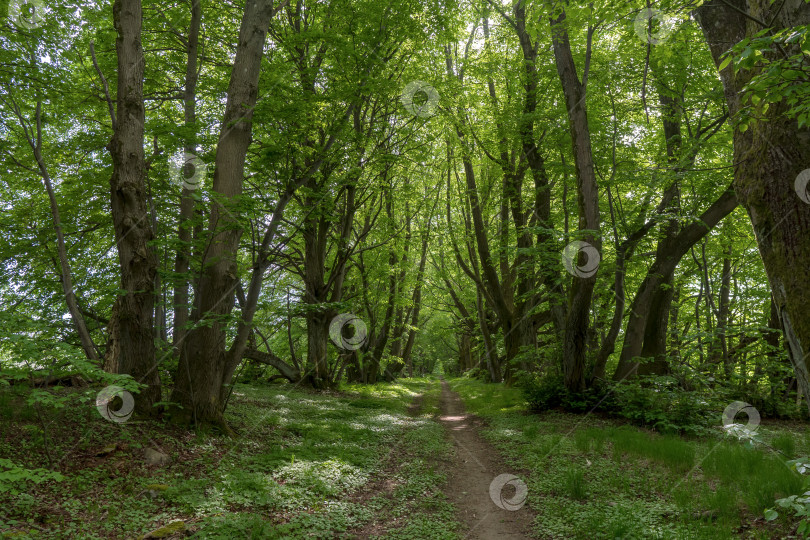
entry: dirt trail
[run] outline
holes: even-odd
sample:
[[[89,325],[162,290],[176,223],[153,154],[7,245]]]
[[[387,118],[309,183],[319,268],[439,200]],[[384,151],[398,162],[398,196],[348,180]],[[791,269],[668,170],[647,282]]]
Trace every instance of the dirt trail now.
[[[455,453],[454,466],[448,472],[448,496],[459,510],[459,518],[465,529],[461,534],[466,538],[487,540],[492,539],[519,539],[528,538],[532,520],[532,515],[528,507],[524,506],[514,511],[499,508],[490,496],[490,486],[499,475],[513,473],[495,449],[481,438],[477,432],[482,422],[473,416],[466,414],[464,403],[443,379],[440,403],[441,414],[439,418],[454,446]],[[495,488],[495,495],[508,507],[511,501],[518,508],[525,499],[525,486],[517,486],[505,485],[502,491]]]

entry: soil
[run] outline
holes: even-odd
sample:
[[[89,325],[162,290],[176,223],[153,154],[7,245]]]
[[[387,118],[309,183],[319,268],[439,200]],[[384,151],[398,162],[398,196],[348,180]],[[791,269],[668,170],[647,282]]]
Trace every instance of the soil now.
[[[533,515],[527,505],[520,505],[522,498],[515,499],[516,489],[507,484],[500,493],[501,499],[514,502],[519,509],[512,511],[497,507],[490,494],[490,486],[500,474],[513,474],[519,478],[526,478],[518,471],[510,470],[498,452],[478,434],[484,425],[481,419],[466,413],[462,400],[449,386],[446,382],[442,380],[442,390],[439,404],[441,413],[434,419],[444,427],[446,435],[453,445],[453,455],[450,460],[440,459],[436,466],[447,473],[448,479],[443,491],[458,510],[457,520],[462,524],[459,538],[484,540],[499,539],[520,539],[531,538],[530,534]],[[401,448],[389,453],[380,472],[362,492],[356,494],[351,498],[355,502],[362,502],[376,496],[391,498],[396,487],[396,472],[403,453],[408,449]],[[399,518],[370,523],[361,528],[349,531],[348,536],[352,538],[367,538],[385,534],[389,530],[402,526],[408,520],[406,516]],[[421,409],[422,395],[416,397],[408,409],[410,417],[416,417]]]
[[[520,472],[510,470],[497,451],[478,434],[483,422],[475,416],[466,414],[464,403],[443,379],[440,403],[441,415],[439,419],[454,447],[453,465],[448,471],[447,497],[459,508],[458,518],[464,527],[462,537],[472,539],[518,539],[529,538],[533,516],[528,506],[522,504],[525,500],[525,484],[522,489],[508,484],[501,490],[495,489],[495,496],[519,508],[515,510],[501,509],[493,500],[490,493],[491,485],[500,474],[513,474],[520,479]]]

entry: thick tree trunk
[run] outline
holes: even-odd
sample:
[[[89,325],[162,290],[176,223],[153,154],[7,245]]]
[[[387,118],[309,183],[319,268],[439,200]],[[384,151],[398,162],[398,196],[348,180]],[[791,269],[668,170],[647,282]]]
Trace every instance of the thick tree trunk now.
[[[258,95],[258,82],[265,39],[272,12],[272,0],[247,2],[242,20],[216,156],[213,190],[217,195],[217,200],[212,206],[209,227],[211,241],[204,260],[198,300],[195,307],[196,319],[208,321],[188,332],[182,350],[172,400],[183,407],[181,414],[185,420],[223,425],[222,410],[222,387],[227,369],[226,338],[227,319],[233,308],[238,279],[236,253],[241,235],[238,221],[231,210],[222,205],[237,201],[242,192],[245,158],[251,141],[253,109]]]
[[[485,360],[490,378],[490,382],[498,383],[502,381],[500,365],[497,355],[489,324],[487,320],[483,298],[481,291],[477,291],[476,300],[476,310],[483,340]]]
[[[810,300],[810,273],[796,270],[810,268],[810,206],[801,200],[794,189],[795,178],[810,164],[810,129],[798,127],[797,119],[783,116],[788,106],[783,102],[771,104],[762,121],[755,122],[744,132],[737,130],[734,136],[734,187],[741,203],[748,211],[771,287],[779,318],[788,346],[791,360],[797,380],[810,408],[810,384],[806,360],[810,347],[810,315],[807,310]],[[702,28],[716,65],[722,64],[722,54],[745,38],[750,38],[763,29],[759,21],[767,21],[774,30],[810,24],[810,10],[803,0],[790,0],[774,3],[764,0],[710,0],[695,11],[696,19]],[[721,70],[727,104],[732,115],[739,113],[743,88],[755,73],[749,71],[735,73],[731,65]],[[796,53],[797,45],[786,45],[771,54],[778,55]]]
[[[117,297],[115,308],[118,350],[113,353],[117,356],[116,366],[119,373],[129,374],[136,380],[147,385],[136,397],[136,411],[145,414],[152,413],[152,404],[161,400],[160,381],[156,364],[153,338],[154,282],[156,270],[156,259],[150,244],[153,236],[146,204],[144,150],[143,146],[145,113],[143,97],[143,81],[144,59],[141,41],[142,8],[140,0],[115,0],[113,7],[114,26],[117,33],[116,45],[118,68],[116,122],[109,148],[113,165],[113,174],[110,181],[111,193],[111,210],[121,272],[121,287],[123,294]]]
[[[647,317],[635,321],[644,325],[643,338],[643,345],[641,351],[641,357],[652,360],[639,365],[638,375],[666,375],[671,371],[667,357],[667,338],[670,309],[672,304],[675,267],[671,271],[659,277],[660,283],[654,291],[650,299],[650,304]],[[672,240],[677,237],[680,227],[679,222],[675,219],[670,219],[664,231],[664,236],[658,243],[656,251],[656,260],[666,257],[670,248]],[[673,188],[676,193],[673,199],[675,203],[679,205],[679,188],[676,183]]]
[[[705,236],[694,233],[700,229],[690,229],[690,234],[684,236],[678,219],[670,218],[664,227],[656,248],[656,259],[638,290],[632,306],[616,376],[622,378],[637,375],[662,375],[671,372],[667,357],[668,327],[673,294],[674,273],[680,258],[662,266],[658,264],[672,256],[675,251],[685,254],[691,246],[681,242],[696,242]],[[682,141],[681,121],[683,107],[680,96],[672,96],[660,81],[658,93],[661,106],[663,130],[669,163],[676,175],[667,189],[657,209],[658,215],[667,212],[673,214],[679,212],[680,202],[679,176],[694,163],[699,147],[696,143],[684,156]],[[701,142],[712,136],[723,123],[723,117],[697,132],[697,139]],[[724,211],[733,209],[733,201],[727,200],[720,213],[705,214],[713,219],[722,219]],[[637,355],[649,360],[642,364],[630,360]],[[651,220],[635,233],[637,235],[655,220]],[[709,228],[717,224],[715,220]],[[666,272],[660,272],[665,266]],[[635,236],[637,242],[640,236]]]
[[[534,185],[534,204],[530,225],[538,228],[534,248],[542,254],[539,258],[538,276],[544,286],[549,297],[551,319],[556,335],[562,340],[564,336],[566,305],[564,295],[559,294],[557,246],[553,231],[551,215],[551,186],[545,166],[545,161],[540,150],[535,128],[539,81],[537,61],[539,43],[527,28],[525,3],[519,2],[515,4],[515,29],[524,59],[523,65],[526,77],[524,86],[525,100],[519,128],[522,150],[531,171]],[[518,250],[533,247],[531,238],[524,229],[526,222],[525,216],[513,210],[516,230],[520,233]],[[534,274],[518,269],[521,280],[518,286],[518,297],[524,296],[530,290],[536,287]],[[536,327],[527,328],[525,324],[521,330],[523,334],[521,341],[523,345],[536,345]],[[520,317],[526,317],[534,307],[536,299],[531,298],[519,305]],[[520,206],[520,198],[518,193],[513,195],[513,209]],[[533,258],[515,262],[518,267]]]
[[[305,302],[308,306],[306,315],[308,344],[307,355],[308,370],[311,375],[308,379],[315,388],[327,388],[335,385],[328,361],[329,326],[336,311],[324,308],[328,303],[333,304],[342,299],[346,268],[351,252],[349,247],[356,209],[356,177],[345,187],[345,203],[339,218],[339,237],[336,252],[328,278],[326,273],[329,233],[333,218],[324,209],[310,213],[307,217],[302,232],[304,239],[304,266]],[[323,194],[328,192],[327,184],[329,175],[325,174],[321,182],[311,181],[309,186],[313,195],[306,197],[306,207],[317,208],[321,201]]]
[[[329,376],[328,361],[329,326],[330,318],[328,313],[316,312],[307,314],[306,318],[307,340],[307,378],[313,387],[319,389],[326,389],[332,384]]]
[[[327,235],[329,224],[325,215],[317,209],[324,188],[314,178],[307,184],[312,194],[305,199],[305,206],[316,210],[307,214],[301,231],[304,239],[304,287],[305,291],[304,302],[307,306],[305,316],[307,335],[307,380],[316,388],[325,388],[329,387],[328,361],[329,324],[334,313],[325,311],[323,306],[327,299],[327,292],[325,282],[325,264]]]
[[[580,82],[572,54],[566,24],[566,16],[564,12],[551,20],[552,40],[557,70],[565,98],[571,135],[577,182],[579,225],[580,230],[588,231],[583,236],[584,241],[594,247],[601,256],[601,239],[598,234],[600,228],[598,192],[591,145],[587,113],[586,92],[593,29],[589,27],[586,57],[583,78]],[[565,324],[563,348],[563,363],[566,388],[572,391],[582,391],[585,387],[585,377],[591,301],[597,277],[596,271],[590,276],[573,278]]]
[[[652,360],[640,365],[638,371],[638,375],[665,375],[671,371],[667,357],[667,336],[669,319],[673,296],[674,267],[670,273],[660,276],[660,284],[652,295],[648,315],[644,320],[635,319],[644,326],[641,356]],[[672,98],[663,87],[660,81],[658,91],[662,112],[662,120],[668,159],[675,172],[674,179],[664,198],[670,201],[666,209],[671,215],[680,211],[680,177],[687,165],[692,165],[696,156],[696,149],[686,159],[687,163],[679,163],[683,158],[681,154],[682,142],[681,123],[682,105],[680,96]],[[656,247],[656,259],[666,257],[671,243],[681,230],[679,220],[673,217],[662,227],[662,236]]]
[[[653,359],[642,364],[638,368],[638,375],[665,375],[670,373],[670,366],[667,357],[667,344],[668,326],[673,295],[673,274],[670,274],[663,279],[661,284],[652,296],[645,326],[643,344],[640,357]]]
[[[657,223],[656,217],[662,213],[667,209],[678,192],[677,184],[666,190],[655,212],[656,216],[647,220],[619,244],[617,235],[616,258],[616,269],[614,275],[613,293],[616,300],[613,316],[607,333],[597,355],[591,379],[605,379],[606,366],[609,356],[615,351],[615,343],[621,329],[626,303],[625,278],[627,260],[631,258],[638,244]],[[611,216],[614,221],[614,231],[616,231],[612,196],[609,191],[609,201]]]

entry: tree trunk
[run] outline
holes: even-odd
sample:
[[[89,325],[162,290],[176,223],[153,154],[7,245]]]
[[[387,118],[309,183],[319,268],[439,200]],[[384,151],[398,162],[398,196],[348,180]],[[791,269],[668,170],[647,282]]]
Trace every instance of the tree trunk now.
[[[598,194],[587,115],[586,94],[593,28],[589,28],[586,58],[582,81],[580,81],[572,54],[566,24],[566,15],[564,11],[556,18],[551,19],[552,40],[557,70],[565,98],[568,115],[576,173],[578,196],[579,230],[587,231],[583,236],[584,241],[593,246],[601,257],[601,239],[598,234],[600,228]],[[563,355],[564,376],[566,388],[576,392],[584,390],[591,301],[597,277],[596,271],[593,275],[573,278],[564,330]]]
[[[421,303],[422,288],[427,258],[427,251],[429,243],[430,227],[423,232],[421,256],[416,278],[416,282],[412,296],[412,309],[410,325],[410,329],[408,332],[408,339],[405,345],[402,356],[404,364],[408,366],[409,376],[412,376],[413,370],[411,356],[415,342],[422,302]]]
[[[810,300],[810,273],[796,270],[810,268],[810,205],[803,202],[794,190],[794,183],[800,172],[810,165],[810,129],[798,127],[797,119],[784,116],[789,106],[784,102],[771,104],[767,112],[758,113],[764,120],[753,123],[746,131],[736,130],[734,136],[734,186],[741,204],[745,207],[750,217],[770,284],[798,383],[810,409],[810,383],[805,358],[810,350],[810,315],[807,310]],[[774,3],[764,0],[711,0],[695,10],[696,19],[702,28],[715,63],[719,67],[722,61],[721,54],[743,39],[752,37],[763,28],[757,21],[768,21],[774,30],[810,24],[810,11],[803,0],[790,0]],[[730,114],[735,115],[740,111],[743,88],[753,75],[753,71],[734,72],[733,66],[726,66],[720,73]],[[796,45],[784,45],[780,51],[774,50],[772,54],[793,54],[799,50]]]
[[[304,302],[306,306],[307,354],[306,368],[308,381],[316,388],[327,388],[329,384],[328,365],[329,324],[333,313],[323,309],[328,295],[325,283],[325,263],[329,223],[323,211],[317,209],[325,188],[314,178],[306,185],[311,191],[305,200],[305,207],[315,209],[306,216],[301,231],[304,241]]]
[[[641,357],[653,359],[642,364],[638,368],[638,375],[665,375],[670,373],[670,366],[667,357],[667,344],[668,326],[673,295],[673,274],[669,274],[662,279],[662,283],[652,296],[649,310],[646,320]]]
[[[484,352],[487,368],[490,378],[490,382],[497,383],[502,381],[500,366],[490,328],[489,324],[487,320],[482,292],[479,289],[476,296],[476,309],[483,340]]]
[[[621,380],[636,374],[639,366],[636,358],[641,356],[646,332],[647,321],[650,316],[654,297],[670,277],[682,258],[696,242],[702,238],[722,219],[736,208],[737,202],[734,192],[728,189],[702,214],[697,222],[690,224],[658,250],[656,259],[641,284],[630,308],[630,319],[627,324],[620,360],[614,375],[614,380]],[[668,306],[671,301],[661,297],[657,304]],[[663,316],[663,313],[658,313],[656,317]],[[657,330],[653,335],[658,336]],[[666,323],[663,330],[666,332]],[[657,318],[659,325],[661,319]]]
[[[465,330],[456,335],[459,348],[458,356],[459,370],[460,373],[464,373],[468,369],[472,362],[471,351],[471,337]]]
[[[181,414],[184,420],[225,425],[222,415],[222,390],[227,366],[226,349],[226,337],[227,319],[233,308],[238,281],[236,255],[241,233],[238,222],[232,211],[224,206],[237,201],[242,192],[245,158],[251,141],[253,109],[258,95],[258,81],[266,33],[273,10],[271,0],[260,0],[246,4],[241,24],[217,151],[213,187],[218,199],[212,206],[209,227],[211,242],[204,261],[195,313],[197,320],[210,320],[188,332],[182,350],[172,400],[183,407]]]
[[[189,283],[188,278],[192,233],[192,220],[194,216],[194,197],[183,181],[181,189],[180,208],[178,219],[178,247],[175,259],[175,279],[173,295],[173,333],[172,340],[175,352],[178,356],[186,333],[189,317]],[[197,155],[196,134],[196,103],[197,69],[199,38],[202,14],[201,2],[191,1],[191,17],[187,41],[187,59],[183,99],[185,128],[194,132],[187,138],[184,147],[184,155]]]
[[[390,349],[389,353],[392,358],[403,360],[395,366],[389,366],[389,370],[396,375],[401,371],[404,365],[403,347],[404,347],[403,339],[406,332],[406,316],[403,305],[398,303],[396,310]],[[399,274],[400,294],[402,294],[402,290],[406,277],[406,270],[408,266],[408,255],[410,247],[411,235],[411,217],[407,200],[405,206],[405,243],[404,250],[400,265],[401,267]],[[417,288],[420,282],[417,279]]]
[[[328,351],[330,318],[328,313],[318,312],[307,313],[306,319],[307,339],[307,377],[312,386],[317,389],[324,389],[329,387],[331,383],[328,366]]]
[[[371,384],[376,383],[379,373],[381,361],[388,341],[391,330],[395,308],[395,303],[397,287],[397,274],[391,271],[389,279],[388,295],[385,314],[378,334],[373,345],[368,352],[369,360],[365,366],[365,382]],[[389,255],[389,265],[393,268],[397,264],[398,258],[396,254],[392,249]],[[390,201],[386,204],[390,205]]]
[[[116,298],[117,310],[115,308],[118,349],[115,353],[117,372],[131,375],[138,382],[148,385],[136,396],[136,410],[143,414],[152,413],[152,404],[161,400],[160,380],[155,360],[155,350],[153,342],[154,282],[157,264],[150,244],[153,236],[146,204],[144,150],[143,146],[145,113],[143,97],[143,82],[144,60],[141,38],[142,8],[140,0],[115,0],[113,7],[114,26],[117,33],[116,46],[118,66],[116,121],[109,147],[113,165],[111,181],[111,210],[120,265],[122,295]]]
[[[614,273],[613,293],[616,300],[613,316],[608,331],[597,355],[591,379],[604,379],[608,359],[615,349],[615,343],[621,329],[626,303],[625,278],[627,260],[631,258],[638,244],[656,224],[657,220],[655,217],[648,219],[632,233],[619,244],[618,235],[616,231],[613,198],[609,189],[608,199],[616,237],[616,269]],[[678,190],[675,184],[666,190],[655,212],[656,217],[661,214],[669,207]]]
[[[281,376],[285,378],[292,383],[298,383],[301,379],[301,375],[300,371],[283,360],[271,352],[265,352],[250,348],[245,351],[244,358],[256,361],[273,367],[278,370]]]
[[[44,183],[50,204],[52,219],[57,240],[57,248],[60,270],[60,275],[65,302],[78,335],[83,349],[88,359],[94,361],[99,360],[95,345],[91,337],[78,303],[73,286],[73,279],[71,266],[68,257],[59,210],[50,175],[42,153],[42,129],[41,100],[37,100],[35,122],[36,120],[35,134],[29,130],[22,116],[22,112],[13,100],[12,106],[23,128],[27,140],[33,152],[40,175]]]
[[[778,381],[778,366],[780,363],[778,356],[782,334],[781,325],[777,308],[775,303],[772,298],[769,303],[769,317],[767,326],[768,330],[763,331],[763,340],[766,345],[765,352],[766,361],[763,363],[767,366],[766,371],[769,380],[770,392],[772,399],[775,395]]]
[[[719,358],[722,362],[727,380],[730,380],[732,373],[732,367],[727,336],[727,330],[730,312],[731,259],[731,243],[724,249],[723,265],[718,303],[717,328],[719,343]]]

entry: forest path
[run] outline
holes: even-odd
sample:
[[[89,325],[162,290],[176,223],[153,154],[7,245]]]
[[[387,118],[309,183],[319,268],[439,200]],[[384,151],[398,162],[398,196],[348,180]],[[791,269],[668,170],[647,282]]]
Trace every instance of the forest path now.
[[[477,433],[482,424],[480,419],[466,413],[464,404],[458,394],[452,391],[448,383],[443,379],[439,406],[441,413],[439,420],[454,445],[454,465],[448,472],[447,496],[459,510],[458,520],[464,525],[464,538],[481,539],[517,539],[530,538],[532,515],[528,507],[522,507],[514,512],[497,507],[490,495],[490,486],[499,475],[511,472],[496,450]],[[501,500],[521,497],[512,486],[506,485],[500,492]]]

